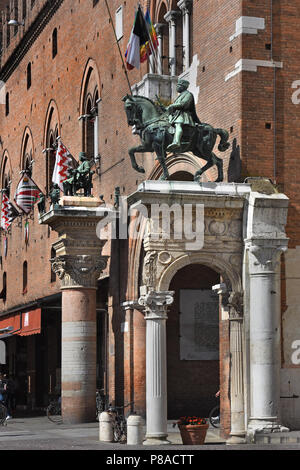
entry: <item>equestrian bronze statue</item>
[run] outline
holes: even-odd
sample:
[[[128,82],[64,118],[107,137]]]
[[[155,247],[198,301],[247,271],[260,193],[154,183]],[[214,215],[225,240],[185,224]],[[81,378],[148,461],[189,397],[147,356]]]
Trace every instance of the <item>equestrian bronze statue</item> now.
[[[207,161],[206,165],[197,171],[194,176],[194,181],[199,181],[200,176],[215,164],[218,171],[217,183],[223,181],[223,160],[212,153],[218,136],[221,138],[217,149],[221,152],[225,152],[230,146],[228,141],[229,135],[226,130],[213,127],[205,123],[201,123],[196,113],[194,97],[188,90],[189,82],[179,78],[177,86],[178,96],[174,103],[167,107],[161,104],[156,104],[150,99],[140,96],[127,95],[123,98],[128,125],[135,126],[135,133],[139,133],[141,140],[141,145],[129,149],[129,154],[133,168],[138,172],[145,173],[144,167],[138,166],[134,153],[155,152],[163,171],[162,179],[167,181],[170,177],[166,164],[166,157],[168,152],[177,153],[191,152],[196,156]]]

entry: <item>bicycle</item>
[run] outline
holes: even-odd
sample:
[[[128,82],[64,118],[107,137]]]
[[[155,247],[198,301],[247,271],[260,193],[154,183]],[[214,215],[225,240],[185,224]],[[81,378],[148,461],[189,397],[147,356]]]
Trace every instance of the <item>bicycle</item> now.
[[[59,425],[62,421],[61,408],[61,397],[57,399],[52,400],[46,409],[46,413],[49,420],[54,423]]]
[[[61,398],[62,397],[58,397],[58,398],[52,400],[46,409],[46,413],[49,420],[56,424],[58,424],[62,423],[61,399]],[[100,414],[100,413],[104,411],[106,407],[106,401],[107,401],[105,396],[103,393],[103,389],[101,390],[97,390],[96,393],[96,420],[97,420]]]
[[[119,409],[123,409],[123,410],[134,403],[134,401],[123,406],[118,407],[114,406],[114,407],[110,404],[107,410],[107,411],[110,415],[112,419],[114,442],[126,442],[127,440],[127,422],[125,417],[124,414],[120,414],[118,411]]]
[[[4,426],[7,425],[7,419],[9,415],[7,406],[6,406],[4,402],[4,398],[1,392],[0,393],[0,426]]]
[[[100,414],[106,410],[107,406],[107,398],[105,394],[104,393],[104,389],[97,389],[96,392],[96,420],[100,420],[99,419]]]
[[[215,405],[211,410],[209,414],[209,421],[212,426],[216,428],[219,428],[220,426],[220,405]],[[218,398],[220,395],[220,391],[218,391],[215,396]]]

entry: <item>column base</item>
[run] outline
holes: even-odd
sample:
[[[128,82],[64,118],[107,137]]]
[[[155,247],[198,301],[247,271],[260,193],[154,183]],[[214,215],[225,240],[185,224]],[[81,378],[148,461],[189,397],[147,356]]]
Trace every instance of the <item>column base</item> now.
[[[226,445],[236,445],[243,444],[247,443],[246,437],[246,433],[244,432],[245,433],[231,434],[229,438],[226,442]]]
[[[165,435],[157,436],[153,436],[149,435],[148,437],[146,434],[146,439],[143,443],[143,445],[149,445],[153,446],[162,445],[170,445],[171,443],[171,442],[167,440],[168,435],[167,434]]]
[[[247,434],[247,442],[255,442],[255,434],[267,434],[277,432],[289,432],[290,429],[278,423],[277,418],[250,418],[250,421],[248,425]]]

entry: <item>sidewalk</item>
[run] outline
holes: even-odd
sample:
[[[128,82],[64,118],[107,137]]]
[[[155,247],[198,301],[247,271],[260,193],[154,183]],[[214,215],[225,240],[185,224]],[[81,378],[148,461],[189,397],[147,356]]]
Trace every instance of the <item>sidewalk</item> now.
[[[288,433],[274,433],[271,435],[262,435],[257,444],[248,444],[228,446],[219,434],[219,430],[212,427],[208,430],[204,446],[183,446],[180,434],[177,428],[172,428],[173,421],[168,421],[168,439],[172,445],[156,446],[127,446],[126,444],[110,443],[106,443],[99,441],[99,422],[72,425],[62,424],[55,424],[49,421],[46,416],[34,417],[14,418],[8,421],[6,426],[0,426],[0,450],[103,450],[110,451],[121,450],[125,451],[140,450],[151,450],[155,449],[166,450],[181,449],[183,452],[185,449],[202,450],[260,450],[283,449],[300,450],[300,431],[295,431]]]
[[[104,449],[108,450],[113,449],[132,449],[125,444],[109,443],[99,442],[99,422],[72,425],[64,424],[55,424],[49,421],[46,416],[40,416],[38,417],[21,417],[8,420],[6,426],[0,426],[0,449],[40,449],[44,448],[51,449],[81,448],[92,449]],[[168,423],[168,439],[172,446],[178,446],[183,447],[181,437],[178,428],[172,428],[173,420]],[[213,444],[218,445],[226,443],[219,436],[219,430],[213,428],[209,428],[207,435],[205,444]],[[149,446],[138,446],[143,449],[149,450]],[[167,448],[170,446],[158,446],[158,448]]]

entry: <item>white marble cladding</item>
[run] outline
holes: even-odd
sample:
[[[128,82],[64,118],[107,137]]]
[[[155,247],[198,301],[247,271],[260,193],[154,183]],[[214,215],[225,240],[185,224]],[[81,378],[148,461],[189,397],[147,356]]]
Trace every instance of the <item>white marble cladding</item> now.
[[[167,194],[168,193],[185,193],[210,194],[232,196],[242,196],[251,192],[251,185],[244,183],[218,183],[210,182],[204,183],[181,181],[169,181],[149,180],[141,183],[138,187],[138,191],[143,192],[159,192]]]
[[[176,95],[176,86],[178,78],[179,77],[173,76],[147,73],[140,82],[132,86],[132,91],[134,95],[144,96],[145,97],[155,101],[157,98],[157,96],[164,100],[168,101],[172,101]]]
[[[230,37],[230,41],[231,41],[241,34],[258,34],[258,30],[262,30],[265,29],[265,20],[266,19],[258,17],[242,16],[236,20],[235,30],[235,33]]]

